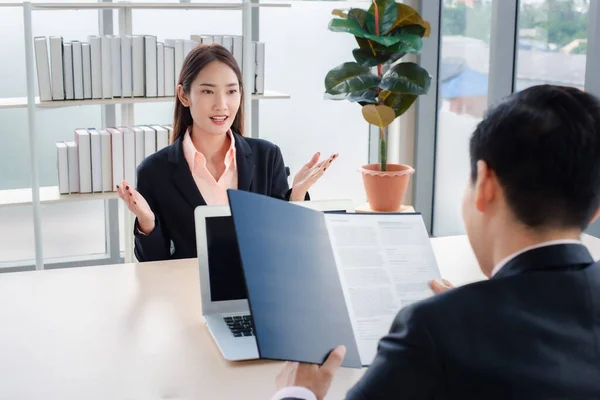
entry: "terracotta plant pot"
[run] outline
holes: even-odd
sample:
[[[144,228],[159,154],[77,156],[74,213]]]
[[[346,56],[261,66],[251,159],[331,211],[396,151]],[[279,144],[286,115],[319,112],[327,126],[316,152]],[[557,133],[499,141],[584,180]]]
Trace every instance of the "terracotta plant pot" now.
[[[361,167],[359,170],[362,174],[365,189],[370,208],[374,211],[391,212],[395,212],[400,210],[411,176],[415,171],[411,166],[399,164],[387,164],[387,171],[380,171],[380,164],[369,164]]]

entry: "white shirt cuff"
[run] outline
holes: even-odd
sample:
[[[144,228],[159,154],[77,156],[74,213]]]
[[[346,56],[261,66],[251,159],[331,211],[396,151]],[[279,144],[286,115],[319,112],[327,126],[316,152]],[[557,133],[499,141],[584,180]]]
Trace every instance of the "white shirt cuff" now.
[[[270,400],[280,400],[286,398],[296,398],[306,400],[317,400],[317,399],[314,393],[305,387],[292,386],[290,387],[286,387],[277,392]]]

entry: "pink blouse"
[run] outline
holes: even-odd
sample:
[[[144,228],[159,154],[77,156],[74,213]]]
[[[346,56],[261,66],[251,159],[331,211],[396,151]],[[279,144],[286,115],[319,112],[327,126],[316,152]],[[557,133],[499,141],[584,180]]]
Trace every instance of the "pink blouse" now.
[[[223,161],[225,166],[225,170],[219,178],[215,179],[208,170],[206,166],[206,159],[203,154],[197,151],[191,139],[189,128],[183,139],[183,148],[184,156],[188,164],[193,177],[199,190],[207,205],[228,205],[227,189],[237,189],[238,185],[235,139],[233,134],[230,129],[227,133],[230,140],[230,146]]]

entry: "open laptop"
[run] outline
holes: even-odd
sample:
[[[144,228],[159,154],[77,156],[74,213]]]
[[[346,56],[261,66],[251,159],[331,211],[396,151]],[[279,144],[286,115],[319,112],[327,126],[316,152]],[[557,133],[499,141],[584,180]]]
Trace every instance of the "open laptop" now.
[[[240,262],[239,249],[229,206],[200,206],[195,209],[195,222],[202,306],[203,315],[210,332],[225,359],[234,361],[241,360],[257,359],[259,356],[250,315],[244,274]],[[325,201],[311,201],[291,202],[302,206],[328,212],[354,212],[354,203],[350,200],[329,200]]]

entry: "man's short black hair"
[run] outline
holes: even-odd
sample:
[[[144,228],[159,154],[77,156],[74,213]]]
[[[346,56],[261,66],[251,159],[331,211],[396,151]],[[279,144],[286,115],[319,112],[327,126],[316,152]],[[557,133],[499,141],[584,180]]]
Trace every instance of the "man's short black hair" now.
[[[505,193],[508,204],[520,222],[531,228],[551,227],[558,228],[586,228],[600,204],[600,102],[593,96],[575,88],[550,85],[533,86],[512,95],[486,113],[484,120],[477,127],[470,140],[471,179],[475,182],[477,174],[476,162],[483,159],[495,173]]]

